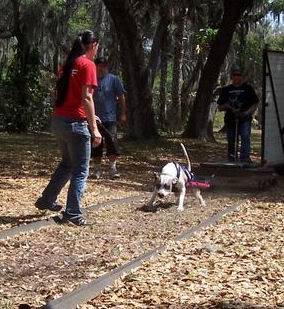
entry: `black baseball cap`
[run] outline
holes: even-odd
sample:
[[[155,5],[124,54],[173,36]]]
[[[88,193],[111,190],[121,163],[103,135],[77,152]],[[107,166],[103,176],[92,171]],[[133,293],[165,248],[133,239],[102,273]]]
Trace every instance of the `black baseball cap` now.
[[[99,57],[95,59],[95,64],[98,65],[108,65],[108,61],[106,57]]]
[[[240,67],[236,65],[232,67],[231,71],[231,75],[242,75],[242,71]]]

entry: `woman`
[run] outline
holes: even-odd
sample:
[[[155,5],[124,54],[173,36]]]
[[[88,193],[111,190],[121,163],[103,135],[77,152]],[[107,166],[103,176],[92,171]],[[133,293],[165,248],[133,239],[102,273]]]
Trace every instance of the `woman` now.
[[[77,225],[85,225],[87,221],[83,218],[80,204],[88,175],[91,150],[91,136],[93,140],[93,146],[98,146],[101,142],[101,136],[97,127],[93,100],[92,96],[94,88],[97,86],[96,69],[93,60],[97,52],[98,44],[92,31],[86,31],[77,37],[64,65],[62,74],[57,83],[57,94],[52,122],[52,129],[56,134],[61,150],[62,158],[49,183],[35,204],[36,208],[43,210],[60,211],[62,207],[56,203],[56,199],[64,185],[70,180],[67,198],[66,209],[63,213],[63,217],[62,221],[69,221]]]

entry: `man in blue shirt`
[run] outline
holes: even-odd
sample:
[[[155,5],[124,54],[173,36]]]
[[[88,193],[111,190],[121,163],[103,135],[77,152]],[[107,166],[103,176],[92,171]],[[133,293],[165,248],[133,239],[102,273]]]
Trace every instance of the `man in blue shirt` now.
[[[95,160],[95,175],[97,179],[101,177],[101,162],[104,146],[106,146],[106,154],[110,163],[110,170],[112,178],[117,178],[121,175],[117,172],[116,161],[119,154],[119,151],[117,143],[117,121],[122,125],[126,125],[127,122],[125,96],[124,95],[125,91],[121,81],[116,75],[109,73],[108,61],[103,56],[95,60],[97,68],[98,83],[98,87],[94,95],[94,98],[96,114],[99,118],[101,122],[99,126],[100,131],[104,138],[100,146],[93,149],[93,157]],[[118,118],[118,103],[120,106],[120,114]]]

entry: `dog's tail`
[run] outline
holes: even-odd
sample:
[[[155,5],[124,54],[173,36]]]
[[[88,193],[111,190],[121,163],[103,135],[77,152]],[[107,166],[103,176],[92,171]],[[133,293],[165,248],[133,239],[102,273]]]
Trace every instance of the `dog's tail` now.
[[[180,143],[185,156],[186,157],[189,171],[191,171],[191,164],[188,154],[184,145],[182,144],[184,143]]]

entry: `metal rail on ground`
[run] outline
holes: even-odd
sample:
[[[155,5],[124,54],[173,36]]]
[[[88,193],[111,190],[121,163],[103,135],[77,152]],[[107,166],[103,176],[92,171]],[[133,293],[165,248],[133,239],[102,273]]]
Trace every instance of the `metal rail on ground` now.
[[[105,288],[113,283],[117,279],[123,275],[128,273],[132,270],[142,265],[143,262],[151,258],[157,256],[161,252],[166,250],[166,245],[163,245],[151,250],[150,250],[134,259],[102,276],[99,277],[95,280],[76,289],[70,293],[51,301],[41,308],[44,309],[75,309],[78,305],[88,301],[94,298],[100,294]],[[174,239],[176,241],[187,239],[194,236],[196,232],[200,232],[204,228],[217,224],[220,219],[225,215],[233,212],[237,210],[238,206],[231,206],[219,212],[196,225],[187,229]]]
[[[0,232],[0,240],[4,240],[10,237],[13,237],[21,233],[24,233],[34,231],[44,227],[57,224],[55,220],[54,220],[57,216],[58,215],[54,216],[53,216],[46,219],[39,220],[26,224],[24,224],[7,229]],[[143,198],[144,197],[140,195],[136,195],[134,196],[127,197],[125,198],[115,199],[104,202],[99,203],[89,207],[85,208],[85,211],[89,212],[90,211],[96,210],[96,211],[104,207],[106,207],[113,204],[116,206],[122,205],[129,202],[135,202]]]

